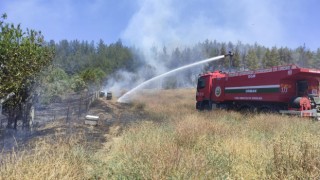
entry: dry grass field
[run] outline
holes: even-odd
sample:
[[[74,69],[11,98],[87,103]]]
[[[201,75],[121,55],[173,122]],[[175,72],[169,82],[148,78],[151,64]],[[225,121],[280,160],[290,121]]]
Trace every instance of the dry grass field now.
[[[134,113],[144,113],[146,118],[119,128],[119,124],[111,124],[105,136],[107,141],[96,148],[87,148],[94,143],[102,144],[99,142],[87,142],[81,133],[66,135],[61,133],[35,139],[23,150],[0,154],[0,179],[320,179],[320,123],[308,119],[304,119],[273,114],[242,114],[238,112],[221,110],[200,112],[195,110],[195,91],[191,89],[177,89],[141,93],[128,108]],[[120,133],[111,133],[118,130],[122,129]]]

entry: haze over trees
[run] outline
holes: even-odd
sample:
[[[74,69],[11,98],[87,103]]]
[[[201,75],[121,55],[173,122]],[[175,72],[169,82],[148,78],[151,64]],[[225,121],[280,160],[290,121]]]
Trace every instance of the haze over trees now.
[[[55,100],[51,97],[56,97],[66,92],[80,92],[84,90],[95,91],[104,87],[108,79],[113,79],[121,83],[125,81],[132,81],[127,84],[134,83],[143,80],[149,79],[162,72],[157,71],[160,69],[170,70],[207,58],[226,54],[230,51],[234,52],[230,68],[229,66],[229,58],[208,63],[203,69],[196,68],[185,70],[176,74],[173,76],[162,80],[162,88],[190,87],[195,86],[195,82],[198,74],[203,72],[216,70],[229,71],[252,70],[287,64],[296,64],[303,67],[316,68],[320,66],[320,50],[314,51],[307,49],[304,45],[294,49],[290,49],[286,47],[266,47],[256,43],[252,45],[239,42],[235,43],[231,42],[222,42],[212,41],[207,39],[192,46],[176,47],[150,47],[148,54],[151,55],[146,57],[143,50],[133,47],[129,47],[123,44],[121,40],[110,44],[105,44],[102,39],[97,43],[93,42],[74,40],[70,41],[64,40],[57,42],[51,41],[47,44],[55,49],[55,56],[52,63],[52,72],[48,73],[41,90],[45,102],[48,103]],[[132,73],[131,79],[124,79],[118,74],[114,73],[119,71]],[[153,60],[151,63],[150,58]]]

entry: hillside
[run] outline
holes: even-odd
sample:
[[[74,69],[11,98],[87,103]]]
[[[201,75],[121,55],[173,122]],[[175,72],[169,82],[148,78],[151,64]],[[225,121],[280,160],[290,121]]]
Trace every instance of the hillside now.
[[[184,179],[188,178],[195,179],[229,178],[234,179],[260,179],[319,178],[320,174],[319,153],[320,140],[319,123],[306,119],[269,114],[242,114],[232,111],[207,111],[199,112],[195,110],[195,89],[176,89],[174,90],[148,91],[140,92],[132,104],[119,104],[115,100],[109,101],[102,99],[95,101],[88,114],[99,115],[101,119],[97,127],[89,127],[84,125],[83,121],[77,121],[66,124],[65,121],[55,121],[41,128],[42,134],[33,138],[25,147],[10,153],[1,153],[0,179],[142,179],[165,179],[169,178]]]

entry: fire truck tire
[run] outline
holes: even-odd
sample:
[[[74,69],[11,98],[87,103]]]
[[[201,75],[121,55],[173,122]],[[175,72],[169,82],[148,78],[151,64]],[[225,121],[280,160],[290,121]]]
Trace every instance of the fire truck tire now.
[[[208,110],[212,110],[212,106],[213,108],[212,103],[211,101],[204,101],[202,102],[197,102],[196,107],[199,111]]]
[[[204,109],[203,102],[197,102],[196,105],[196,109],[200,110],[198,111],[203,111]]]
[[[203,108],[205,110],[212,110],[212,104],[209,102],[205,104]]]
[[[207,105],[207,109],[206,107],[207,110],[212,110],[213,109],[213,105],[212,101],[209,101]]]

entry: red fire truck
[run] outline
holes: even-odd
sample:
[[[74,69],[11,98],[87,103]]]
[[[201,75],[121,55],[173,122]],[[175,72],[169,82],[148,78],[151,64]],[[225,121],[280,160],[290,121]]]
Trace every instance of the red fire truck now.
[[[196,108],[200,110],[217,108],[226,109],[244,110],[266,112],[278,112],[288,114],[295,114],[303,116],[318,117],[320,116],[320,104],[319,91],[320,70],[304,68],[301,68],[296,65],[286,65],[284,66],[278,66],[270,68],[251,71],[234,72],[226,73],[220,71],[216,71],[200,75],[198,79],[196,98]]]

